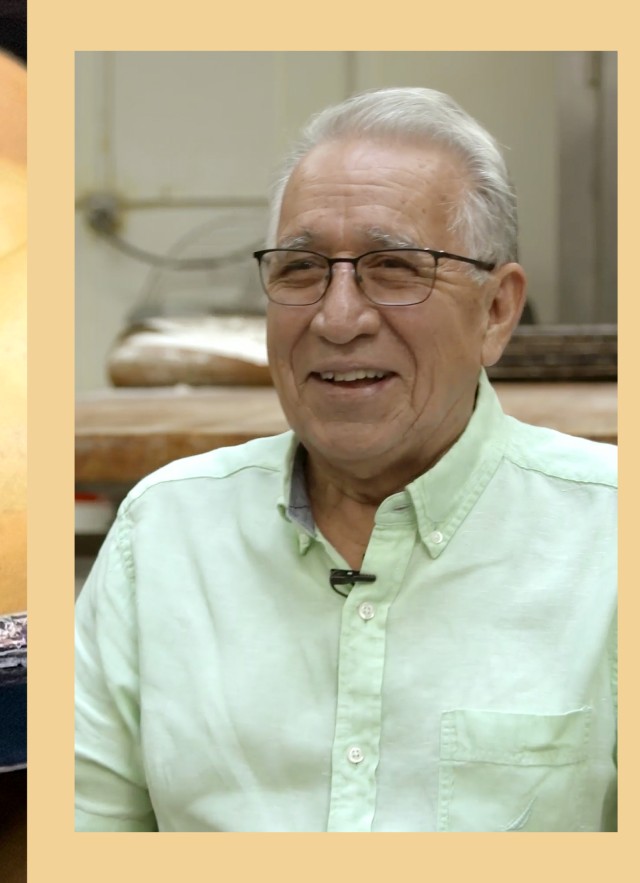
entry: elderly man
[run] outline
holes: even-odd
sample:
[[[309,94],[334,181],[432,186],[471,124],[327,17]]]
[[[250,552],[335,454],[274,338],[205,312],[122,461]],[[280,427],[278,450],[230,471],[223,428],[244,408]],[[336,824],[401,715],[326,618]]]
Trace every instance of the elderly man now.
[[[77,607],[77,827],[82,830],[247,831],[593,831],[615,829],[616,742],[615,449],[522,424],[504,415],[483,369],[498,360],[522,311],[526,277],[516,258],[515,198],[494,140],[447,96],[422,88],[365,93],[312,119],[276,187],[269,249],[256,254],[266,295],[270,367],[292,432],[173,463],[141,482],[125,501]]]

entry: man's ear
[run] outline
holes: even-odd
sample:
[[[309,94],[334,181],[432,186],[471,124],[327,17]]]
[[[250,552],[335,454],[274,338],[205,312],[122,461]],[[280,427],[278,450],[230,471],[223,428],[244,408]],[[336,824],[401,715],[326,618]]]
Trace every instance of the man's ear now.
[[[484,367],[492,366],[499,360],[522,314],[526,297],[526,276],[520,264],[512,262],[501,266],[495,273],[493,283],[490,288],[488,307],[488,323],[482,347],[482,363]]]

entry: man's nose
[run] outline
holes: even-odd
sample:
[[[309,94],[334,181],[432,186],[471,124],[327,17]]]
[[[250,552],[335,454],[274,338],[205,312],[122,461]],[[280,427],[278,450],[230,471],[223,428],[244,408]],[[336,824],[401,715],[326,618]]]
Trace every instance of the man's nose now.
[[[326,339],[338,344],[344,344],[361,335],[374,334],[379,327],[380,317],[375,305],[368,300],[360,287],[354,265],[346,262],[333,263],[329,284],[311,324],[314,331]]]

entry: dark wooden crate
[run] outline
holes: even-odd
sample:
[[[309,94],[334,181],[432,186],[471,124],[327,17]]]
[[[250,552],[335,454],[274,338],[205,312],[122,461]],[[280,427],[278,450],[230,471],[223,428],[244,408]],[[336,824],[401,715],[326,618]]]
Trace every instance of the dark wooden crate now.
[[[489,377],[494,380],[617,380],[617,325],[522,325],[516,329],[500,361],[488,370]]]

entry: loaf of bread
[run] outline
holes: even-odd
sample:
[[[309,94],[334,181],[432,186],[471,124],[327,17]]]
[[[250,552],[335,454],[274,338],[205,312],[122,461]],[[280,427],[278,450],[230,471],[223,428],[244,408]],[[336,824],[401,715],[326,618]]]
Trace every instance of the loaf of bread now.
[[[111,384],[120,387],[142,387],[184,384],[195,386],[218,385],[270,385],[271,379],[267,363],[265,318],[258,316],[203,316],[183,318],[154,318],[128,328],[118,339],[109,354],[107,367]]]
[[[26,168],[0,156],[0,382],[2,390],[2,404],[0,408],[0,615],[24,611],[26,607],[26,524],[27,494],[26,435],[27,390],[26,386],[27,276]]]

